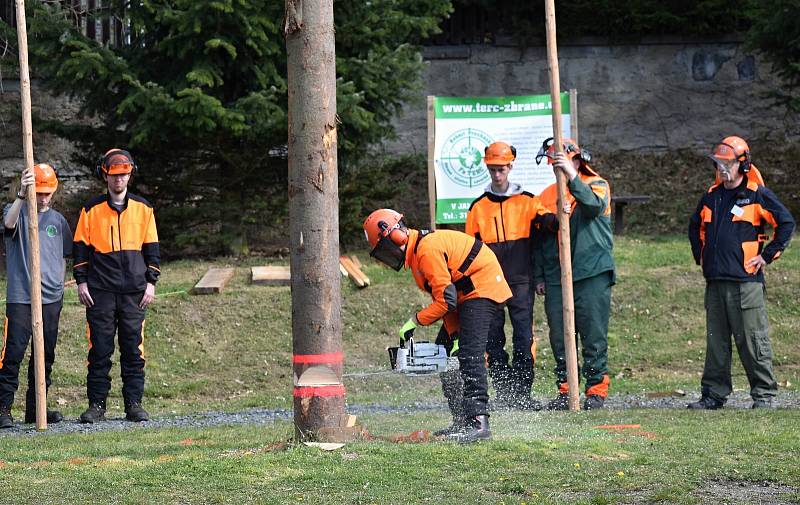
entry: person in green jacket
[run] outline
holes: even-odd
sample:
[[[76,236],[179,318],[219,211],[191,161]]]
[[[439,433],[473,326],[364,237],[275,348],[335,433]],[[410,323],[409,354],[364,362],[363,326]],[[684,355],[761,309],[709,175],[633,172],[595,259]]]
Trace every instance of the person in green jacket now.
[[[589,164],[591,157],[588,151],[581,149],[573,139],[564,139],[564,152],[555,154],[551,138],[545,140],[537,157],[537,164],[544,157],[566,176],[568,189],[565,207],[570,213],[570,231],[576,339],[578,335],[582,362],[579,369],[585,379],[585,410],[602,408],[609,389],[608,362],[608,328],[611,294],[611,288],[615,283],[615,268],[612,252],[613,246],[610,203],[611,197],[609,184]],[[563,329],[561,279],[558,238],[556,234],[540,232],[534,243],[534,284],[537,295],[545,295],[545,310],[550,330],[549,337],[556,362],[555,371],[558,395],[545,407],[550,410],[566,410],[568,406],[568,390]],[[555,213],[558,188],[553,184],[544,190],[540,196],[543,203]]]

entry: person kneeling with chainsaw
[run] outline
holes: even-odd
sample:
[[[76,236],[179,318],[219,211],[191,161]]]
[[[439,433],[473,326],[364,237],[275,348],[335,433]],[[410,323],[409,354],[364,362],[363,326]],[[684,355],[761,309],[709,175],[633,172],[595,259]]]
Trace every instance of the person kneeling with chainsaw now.
[[[390,209],[379,209],[370,214],[364,222],[364,230],[371,247],[370,256],[398,271],[403,267],[410,269],[418,287],[431,294],[432,303],[412,316],[400,329],[401,340],[411,338],[416,327],[430,325],[443,318],[448,322],[459,321],[457,355],[463,387],[461,406],[463,413],[462,424],[450,435],[459,442],[468,443],[491,437],[488,419],[488,386],[484,355],[486,347],[490,323],[502,306],[512,295],[495,254],[479,240],[461,232],[450,230],[428,231],[408,228],[402,214]],[[454,424],[461,424],[454,411]]]

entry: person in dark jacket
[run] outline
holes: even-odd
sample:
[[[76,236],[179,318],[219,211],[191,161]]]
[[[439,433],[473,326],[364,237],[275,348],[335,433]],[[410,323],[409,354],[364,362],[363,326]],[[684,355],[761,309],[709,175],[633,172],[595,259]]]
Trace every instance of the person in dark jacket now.
[[[81,422],[91,423],[105,419],[106,401],[111,385],[110,375],[111,357],[114,351],[114,336],[118,333],[122,387],[126,419],[136,422],[148,420],[149,416],[141,405],[145,380],[144,333],[145,309],[155,298],[155,286],[160,274],[160,253],[153,206],[140,196],[129,193],[127,187],[136,166],[129,152],[112,148],[101,159],[95,172],[106,181],[108,193],[91,199],[82,206],[74,238],[74,277],[77,283],[79,300],[86,308],[89,341],[87,383],[88,408],[80,417]]]
[[[711,156],[719,179],[702,197],[689,223],[688,233],[695,262],[701,266],[706,281],[705,302],[707,324],[705,365],[701,382],[701,399],[688,405],[689,409],[717,409],[723,407],[732,390],[731,369],[732,336],[749,381],[753,408],[769,407],[778,389],[772,366],[772,352],[765,306],[764,267],[779,257],[790,241],[795,225],[793,217],[772,191],[759,183],[760,177],[750,177],[754,170],[748,144],[740,137],[730,135],[714,146]],[[767,224],[774,229],[773,239],[769,241],[764,229]]]
[[[535,344],[533,340],[532,321],[534,294],[532,287],[531,230],[537,228],[557,229],[557,221],[554,214],[543,206],[538,197],[526,191],[518,184],[510,182],[509,178],[516,155],[516,149],[507,143],[498,141],[486,147],[484,161],[492,179],[484,193],[472,203],[466,219],[465,232],[484,242],[496,255],[512,292],[512,297],[505,304],[512,326],[513,356],[509,367],[509,355],[505,349],[506,339],[504,331],[505,319],[505,310],[499,310],[491,324],[486,350],[488,357],[489,372],[496,395],[496,406],[532,410],[541,410],[541,404],[530,396],[534,378]]]

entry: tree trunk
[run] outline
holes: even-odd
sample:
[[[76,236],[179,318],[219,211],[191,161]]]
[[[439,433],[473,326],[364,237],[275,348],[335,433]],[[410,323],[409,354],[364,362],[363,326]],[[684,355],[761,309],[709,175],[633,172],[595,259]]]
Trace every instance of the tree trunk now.
[[[315,439],[319,429],[339,427],[344,415],[345,392],[342,383],[342,361],[339,255],[335,48],[333,17],[333,0],[286,0],[285,36],[287,47],[288,87],[288,147],[290,242],[294,387],[294,416],[296,436],[299,441]]]

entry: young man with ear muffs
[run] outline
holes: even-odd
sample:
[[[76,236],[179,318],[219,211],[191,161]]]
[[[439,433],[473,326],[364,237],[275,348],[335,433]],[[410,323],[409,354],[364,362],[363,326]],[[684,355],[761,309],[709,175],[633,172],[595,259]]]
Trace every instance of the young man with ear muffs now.
[[[73,273],[77,283],[80,302],[86,307],[89,346],[87,362],[87,393],[89,408],[79,416],[82,423],[91,423],[105,419],[106,401],[111,385],[110,373],[115,334],[118,335],[123,398],[127,421],[139,422],[148,420],[149,416],[142,406],[145,377],[144,329],[146,308],[155,298],[155,286],[160,274],[160,252],[153,207],[146,199],[128,192],[128,185],[137,167],[130,152],[119,149],[110,149],[98,162],[95,174],[106,183],[107,193],[90,199],[82,207],[76,229],[73,248],[74,260]]]
[[[448,382],[452,377],[441,376],[443,388],[453,415],[453,426],[440,432],[446,432],[452,439],[466,444],[491,437],[488,420],[488,386],[484,355],[490,323],[504,302],[512,296],[495,254],[479,240],[459,231],[449,230],[432,231],[411,229],[407,226],[402,214],[390,209],[380,209],[371,213],[364,222],[364,231],[371,248],[370,256],[398,271],[404,267],[410,270],[418,287],[429,293],[432,299],[430,304],[413,315],[399,330],[402,343],[412,336],[417,326],[427,326],[443,319],[444,329],[439,336],[458,335],[457,344],[445,345],[451,355],[457,355],[462,389],[460,399],[448,397]]]
[[[689,409],[710,410],[722,408],[732,390],[731,370],[732,336],[747,376],[754,408],[769,408],[778,390],[772,366],[772,350],[765,307],[765,267],[779,257],[790,241],[795,225],[793,217],[772,191],[765,187],[761,176],[753,165],[748,144],[739,136],[728,136],[713,147],[711,155],[718,181],[705,192],[689,222],[688,234],[695,262],[701,266],[706,280],[705,301],[707,327],[705,364],[701,382],[701,399],[687,405]],[[773,227],[774,235],[770,242],[765,232],[766,225]]]
[[[556,154],[551,137],[544,141],[536,159],[537,165],[544,158],[557,170],[562,170],[567,180],[567,192],[564,210],[569,216],[576,337],[580,356],[579,370],[584,379],[584,411],[603,408],[610,384],[608,369],[608,328],[612,287],[616,281],[611,222],[611,195],[609,183],[590,165],[591,155],[587,150],[581,149],[573,139],[563,139],[563,152]],[[545,295],[545,311],[550,329],[549,337],[554,356],[558,395],[545,406],[549,410],[568,410],[568,390],[562,309],[561,274],[558,237],[554,234],[542,233],[534,242],[534,282],[537,295]],[[554,184],[544,189],[539,196],[543,204],[555,213],[558,188]]]

